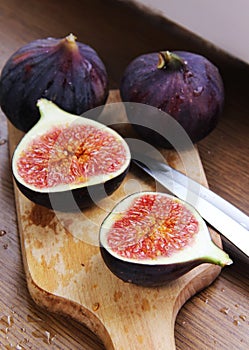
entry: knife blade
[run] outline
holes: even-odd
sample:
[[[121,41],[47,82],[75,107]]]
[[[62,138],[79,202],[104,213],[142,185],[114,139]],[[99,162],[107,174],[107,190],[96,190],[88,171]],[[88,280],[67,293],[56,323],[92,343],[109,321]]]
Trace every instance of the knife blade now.
[[[171,167],[165,162],[160,161],[144,154],[134,155],[133,153],[133,162],[141,168],[159,183],[177,197],[189,203],[196,209],[206,222],[207,222],[217,230],[223,237],[234,245],[248,258],[249,256],[249,217],[232,204],[209,189],[180,172]]]

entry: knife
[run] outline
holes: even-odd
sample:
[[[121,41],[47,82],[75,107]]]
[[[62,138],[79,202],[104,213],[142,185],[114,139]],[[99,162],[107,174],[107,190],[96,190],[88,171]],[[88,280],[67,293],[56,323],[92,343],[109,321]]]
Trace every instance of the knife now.
[[[164,161],[158,160],[145,154],[137,153],[132,152],[132,161],[138,166],[155,179],[159,183],[177,197],[189,203],[196,209],[206,222],[207,222],[222,234],[224,240],[231,248],[231,244],[238,248],[242,258],[249,258],[249,217],[233,205],[206,187],[191,179],[187,176],[171,167]]]

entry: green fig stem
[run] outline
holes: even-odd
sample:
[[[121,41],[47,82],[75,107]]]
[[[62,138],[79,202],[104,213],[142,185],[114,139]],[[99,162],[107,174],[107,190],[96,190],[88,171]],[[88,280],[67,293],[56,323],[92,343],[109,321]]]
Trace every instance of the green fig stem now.
[[[45,125],[49,123],[50,127],[52,125],[51,120],[52,122],[55,118],[56,115],[56,122],[59,123],[65,122],[67,125],[72,122],[78,118],[78,115],[75,115],[68,112],[64,110],[55,103],[52,101],[45,98],[41,98],[37,101],[36,105],[38,108],[40,114],[40,118],[37,124],[40,123],[38,124],[44,123]]]
[[[215,264],[222,267],[229,265],[231,265],[233,262],[227,253],[217,246],[212,242],[211,243],[212,247],[207,256],[203,257],[203,259],[205,262]]]
[[[169,51],[163,51],[159,52],[159,60],[157,66],[158,69],[165,69],[169,68],[173,70],[177,70],[186,66],[186,63],[182,58],[175,54]]]

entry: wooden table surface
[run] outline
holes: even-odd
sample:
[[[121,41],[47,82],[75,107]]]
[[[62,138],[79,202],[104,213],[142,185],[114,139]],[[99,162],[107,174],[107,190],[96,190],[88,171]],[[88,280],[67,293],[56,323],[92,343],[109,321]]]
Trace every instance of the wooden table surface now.
[[[111,0],[81,0],[62,1],[0,0],[0,69],[15,50],[30,41],[48,36],[63,37],[72,32],[82,41],[94,47],[105,62],[110,78],[110,88],[117,88],[124,69],[130,60],[139,54],[164,49],[182,49],[198,52],[207,56],[219,67],[224,80],[226,95],[224,112],[216,130],[198,144],[199,150],[210,188],[249,214],[249,93],[248,85],[249,77],[249,67],[217,50],[211,45],[163,20],[139,12],[134,8],[122,2]],[[0,145],[0,184],[1,188],[0,209],[0,349],[104,349],[101,341],[84,326],[60,316],[49,313],[35,305],[28,293],[22,261],[14,201],[13,187],[9,162],[7,125],[5,116],[1,112]],[[249,348],[249,323],[248,302],[249,298],[248,277],[248,262],[242,261],[230,251],[234,261],[233,265],[224,269],[214,283],[187,302],[178,314],[175,327],[176,347],[182,350],[194,349],[199,350],[245,350]]]

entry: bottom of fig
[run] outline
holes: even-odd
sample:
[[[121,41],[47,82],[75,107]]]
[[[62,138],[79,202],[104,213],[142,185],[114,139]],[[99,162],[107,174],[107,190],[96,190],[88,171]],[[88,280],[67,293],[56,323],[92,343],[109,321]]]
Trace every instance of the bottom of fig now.
[[[224,251],[213,243],[205,222],[194,208],[180,199],[165,193],[151,192],[139,192],[126,197],[118,203],[102,223],[99,237],[101,254],[106,265],[112,273],[124,281],[148,287],[155,287],[163,285],[178,278],[200,264],[205,263],[215,264],[223,267],[233,262]]]

